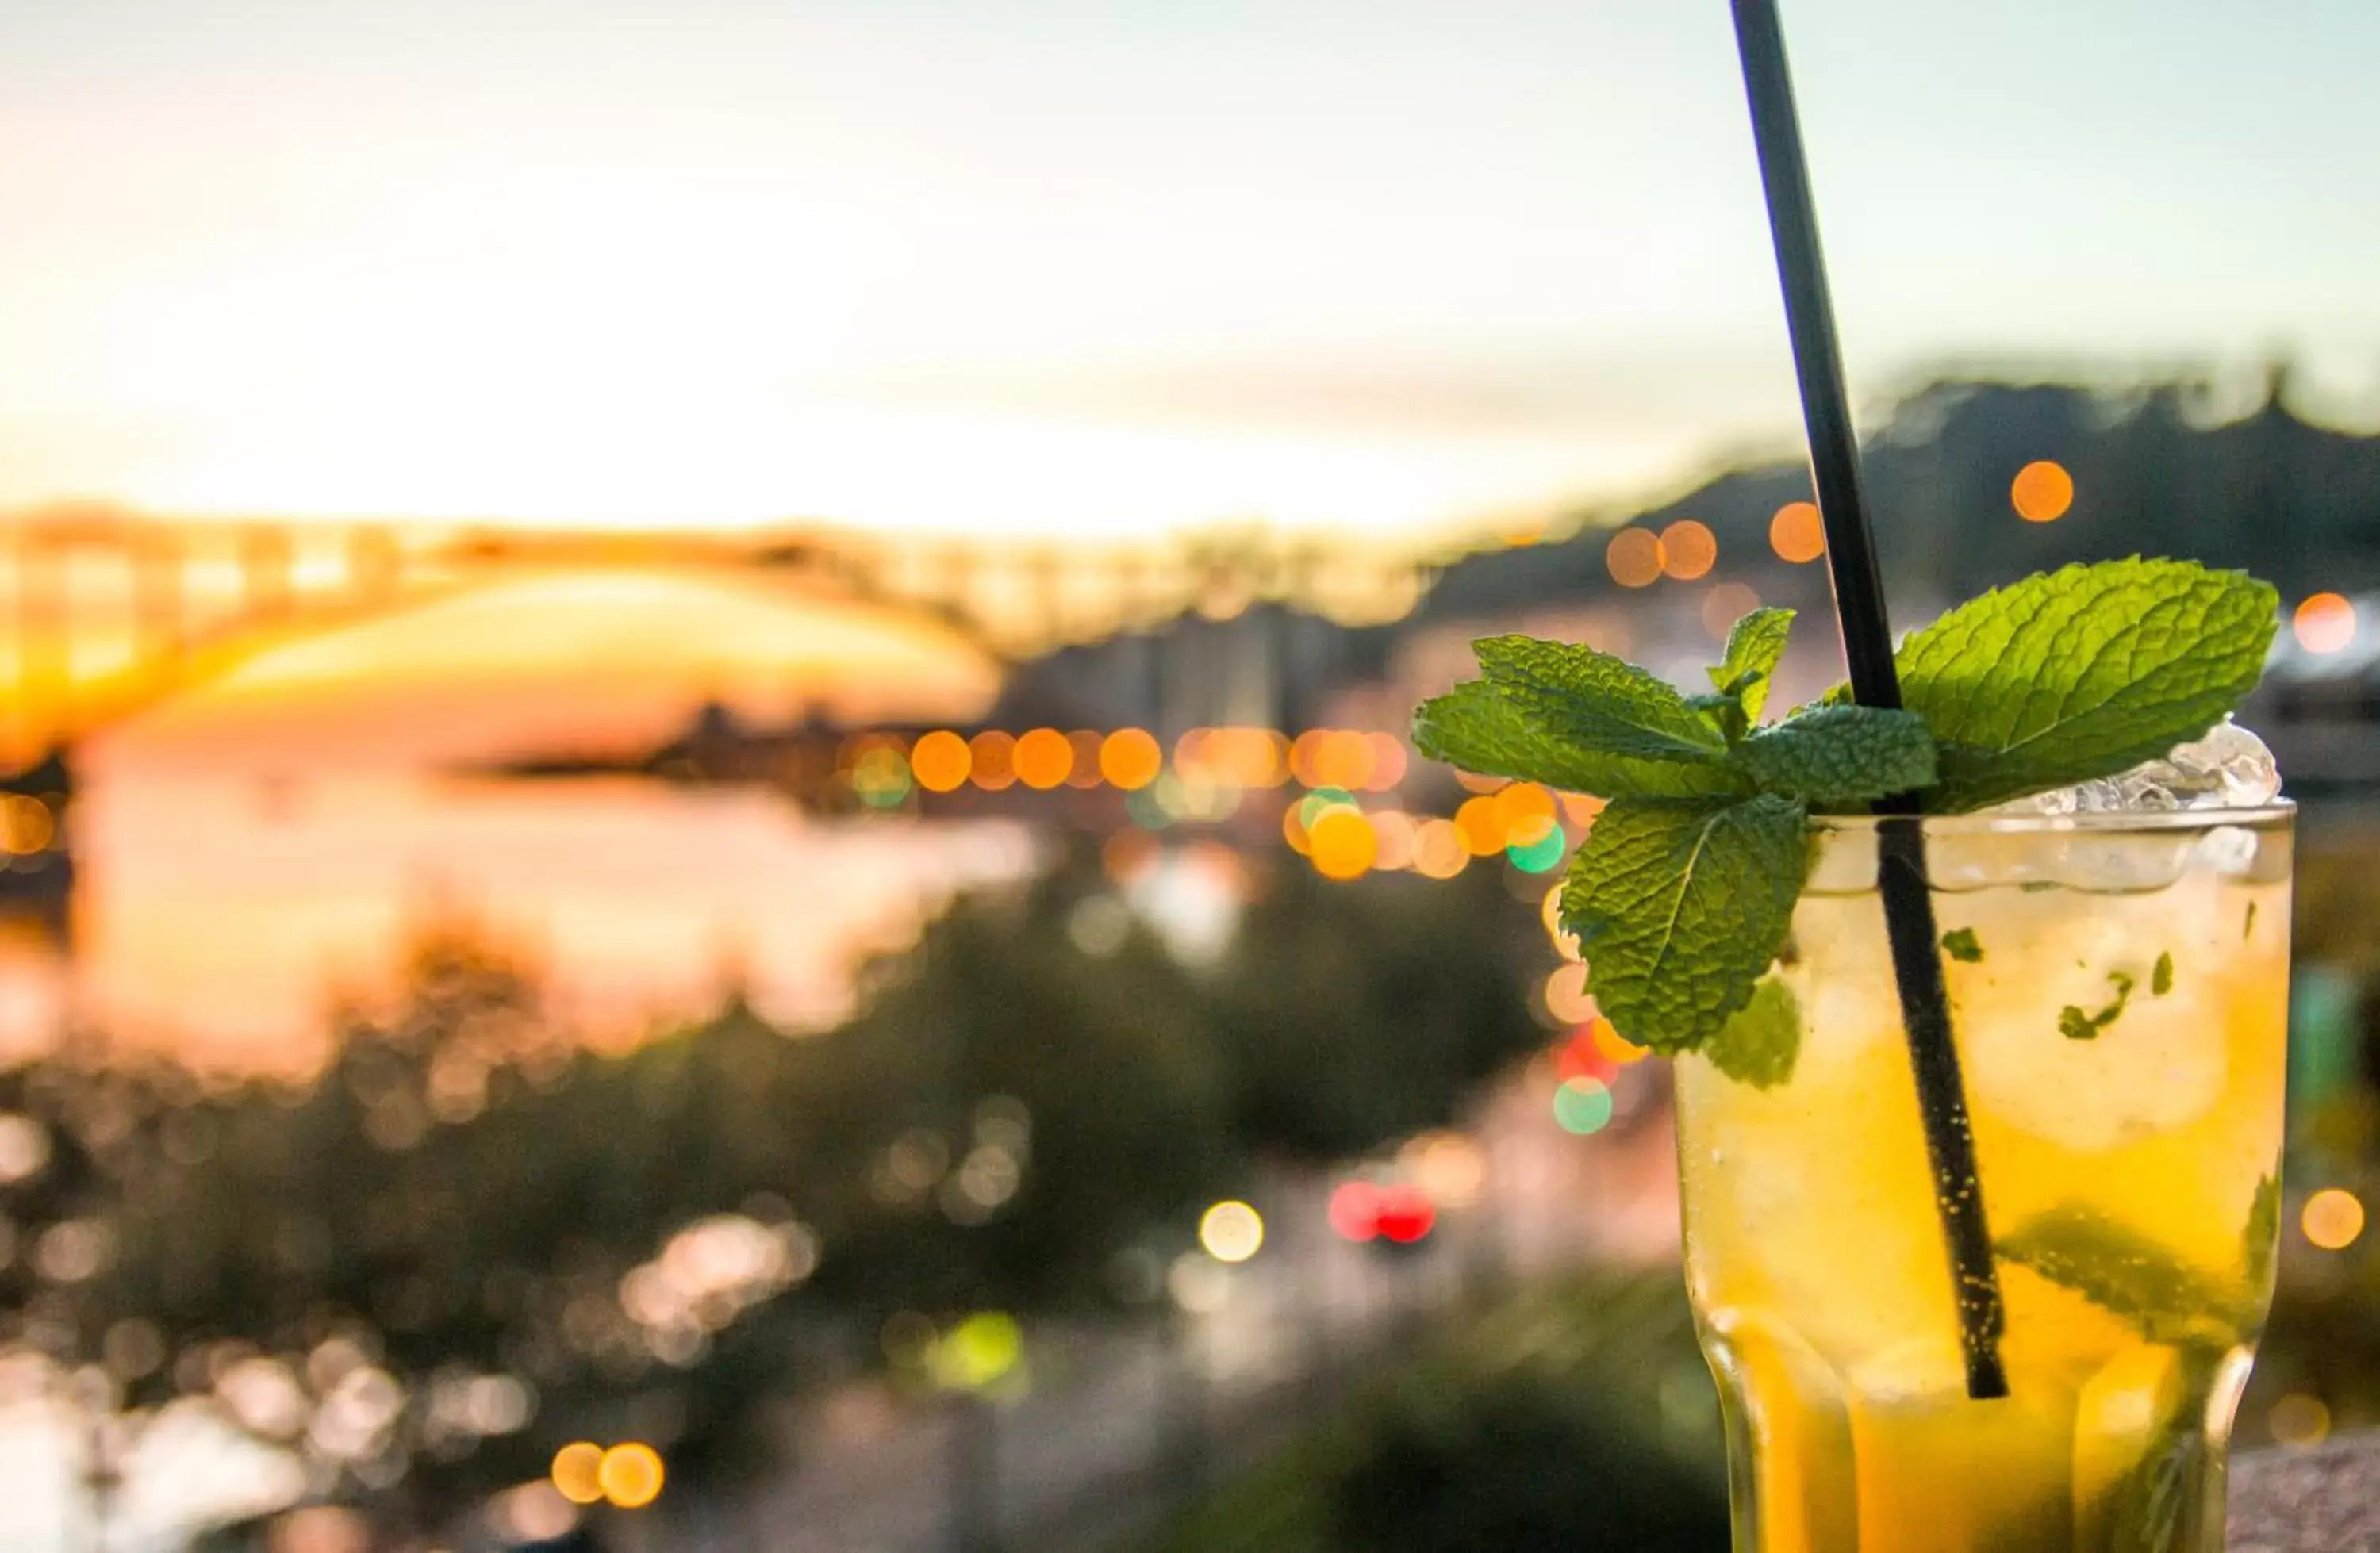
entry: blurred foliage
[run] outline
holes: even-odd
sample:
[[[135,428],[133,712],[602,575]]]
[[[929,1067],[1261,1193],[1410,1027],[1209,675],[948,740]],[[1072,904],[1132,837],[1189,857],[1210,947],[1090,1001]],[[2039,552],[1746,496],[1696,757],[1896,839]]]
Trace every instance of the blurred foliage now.
[[[1673,1272],[1626,1279],[1597,1278],[1533,1292],[1509,1306],[1436,1336],[1295,1446],[1224,1487],[1185,1519],[1164,1545],[1171,1553],[1718,1553],[1729,1544],[1725,1465],[1717,1394],[1694,1341],[1683,1291]]]
[[[395,1015],[343,1015],[328,1067],[313,1084],[201,1085],[181,1071],[62,1057],[0,1076],[0,1107],[48,1156],[0,1193],[19,1255],[0,1269],[6,1339],[109,1380],[134,1423],[176,1397],[199,1398],[308,1462],[315,1498],[361,1505],[392,1533],[431,1534],[489,1492],[534,1477],[566,1439],[647,1439],[665,1449],[674,1484],[698,1488],[780,1460],[790,1398],[881,1365],[879,1329],[897,1310],[943,1321],[974,1309],[1044,1312],[1114,1303],[1106,1274],[1121,1252],[1186,1245],[1199,1209],[1275,1156],[1363,1150],[1448,1119],[1464,1090],[1537,1041],[1523,975],[1530,916],[1487,871],[1451,886],[1396,876],[1333,885],[1295,866],[1248,875],[1247,920],[1218,958],[1184,964],[1135,917],[1107,935],[1081,931],[1084,910],[1123,916],[1096,867],[1077,857],[1033,884],[964,899],[908,951],[865,967],[861,1007],[838,1029],[801,1036],[773,1028],[742,1001],[620,1055],[592,1053],[545,1014],[533,972],[466,928],[423,939]]]

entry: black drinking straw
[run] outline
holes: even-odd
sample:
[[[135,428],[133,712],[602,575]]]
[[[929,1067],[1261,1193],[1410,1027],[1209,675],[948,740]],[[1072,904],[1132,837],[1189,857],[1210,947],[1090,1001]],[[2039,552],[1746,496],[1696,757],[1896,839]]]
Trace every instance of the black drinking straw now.
[[[1823,525],[1830,576],[1853,697],[1862,705],[1898,710],[1901,701],[1834,322],[1776,0],[1732,0],[1734,19],[1805,420],[1815,489]],[[1879,886],[1929,1159],[1949,1252],[1970,1397],[1981,1400],[2009,1394],[1998,1350],[2004,1314],[1938,952],[1925,864],[1917,795],[1902,794],[1879,801]]]

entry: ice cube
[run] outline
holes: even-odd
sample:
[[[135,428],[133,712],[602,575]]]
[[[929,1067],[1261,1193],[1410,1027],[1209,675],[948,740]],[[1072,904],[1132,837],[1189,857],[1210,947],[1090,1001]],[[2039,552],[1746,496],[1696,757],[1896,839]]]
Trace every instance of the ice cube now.
[[[2190,810],[2262,807],[2272,802],[2280,792],[2280,781],[2271,751],[2255,734],[2227,717],[2200,738],[2177,746],[2164,758],[2147,761],[2115,775],[2012,800],[1990,812],[2026,815]]]

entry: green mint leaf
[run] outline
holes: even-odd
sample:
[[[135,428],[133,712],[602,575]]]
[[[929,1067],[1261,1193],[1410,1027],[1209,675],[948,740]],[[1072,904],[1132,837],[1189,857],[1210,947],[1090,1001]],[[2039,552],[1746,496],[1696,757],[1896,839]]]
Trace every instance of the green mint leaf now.
[[[2093,1040],[2122,1014],[2136,986],[2134,977],[2119,970],[2107,974],[2116,994],[2111,1001],[2095,1013],[2086,1013],[2076,1005],[2066,1005],[2059,1013],[2060,1034],[2071,1040]]]
[[[1736,762],[1763,790],[1806,802],[1820,809],[1859,806],[1888,795],[1925,788],[1937,779],[1937,754],[1933,738],[1921,720],[1908,712],[1849,705],[1801,711],[1781,724],[1754,732],[1735,748]]]
[[[1942,951],[1952,959],[1966,964],[1981,963],[1985,955],[1974,930],[1970,927],[1961,927],[1944,934],[1940,941]]]
[[[1764,794],[1737,802],[1681,806],[1615,799],[1601,812],[1574,860],[1560,897],[1561,924],[1579,940],[1600,1010],[1627,1038],[1665,1053],[1698,1048],[1747,1002],[1783,942],[1807,869],[1806,813],[1802,804]]]
[[[2090,1544],[2115,1553],[2148,1552],[2178,1547],[2192,1485],[2199,1475],[2198,1461],[2206,1449],[2203,1422],[2194,1404],[2211,1389],[2227,1351],[2209,1343],[2190,1343],[2178,1349],[2173,1399],[2134,1471],[2112,1486],[2096,1508],[2106,1535]]]
[[[2277,591],[2243,573],[2214,571],[2186,561],[2135,559],[2068,567],[1986,593],[1908,637],[1896,655],[1904,706],[1924,718],[1940,747],[1940,782],[1928,795],[1929,811],[1960,812],[2118,772],[2204,733],[2256,686],[2278,622]]]
[[[2151,982],[2152,996],[2164,997],[2171,990],[2174,976],[2174,965],[2170,951],[2161,952],[2154,966]]]
[[[1774,607],[1756,609],[1739,618],[1730,629],[1720,665],[1708,671],[1716,690],[1735,699],[1748,721],[1756,722],[1764,710],[1774,671],[1787,645],[1794,611]]]
[[[1473,646],[1485,675],[1508,699],[1540,720],[1547,730],[1615,753],[1661,760],[1718,762],[1727,754],[1727,740],[1671,685],[1623,660],[1583,645],[1507,636],[1476,640]]]
[[[2113,1221],[2090,1207],[2070,1203],[2041,1213],[1996,1244],[1999,1257],[2074,1292],[2131,1324],[2151,1341],[2233,1341],[2242,1326],[2252,1325],[2256,1304],[2252,1290],[2191,1267],[2167,1247]]]
[[[2252,934],[2257,909],[2257,903],[2252,900],[2247,904],[2243,919],[2242,937],[2243,940]]]
[[[1554,727],[1489,681],[1475,679],[1422,704],[1415,715],[1414,744],[1425,755],[1481,774],[1503,776],[1603,796],[1673,800],[1748,795],[1751,781],[1723,763],[1647,758],[1618,753]]]
[[[1790,986],[1773,975],[1758,981],[1747,1004],[1731,1016],[1702,1048],[1702,1054],[1729,1077],[1763,1091],[1790,1082],[1797,1061],[1803,1028],[1800,1004]]]
[[[1707,694],[1688,698],[1688,704],[1707,720],[1730,746],[1744,739],[1752,723],[1740,699],[1733,694]]]
[[[2242,1261],[2251,1292],[2265,1291],[2272,1280],[2278,1238],[2280,1209],[2280,1184],[2277,1172],[2261,1177],[2253,1196],[2244,1233]]]

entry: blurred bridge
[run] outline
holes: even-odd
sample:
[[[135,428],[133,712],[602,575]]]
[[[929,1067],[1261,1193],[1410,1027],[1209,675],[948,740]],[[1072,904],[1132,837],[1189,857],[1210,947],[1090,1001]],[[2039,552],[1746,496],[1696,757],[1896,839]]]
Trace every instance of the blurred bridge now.
[[[1393,618],[1411,607],[1425,580],[1416,559],[1230,535],[1170,543],[917,540],[827,530],[712,534],[533,529],[410,528],[371,524],[207,522],[168,523],[108,506],[76,504],[32,511],[0,531],[0,681],[11,688],[0,731],[0,766],[27,768],[85,734],[278,646],[451,594],[560,572],[650,570],[771,576],[938,613],[1007,657],[1024,657],[1199,609],[1226,614],[1258,598],[1285,599],[1346,621]]]

